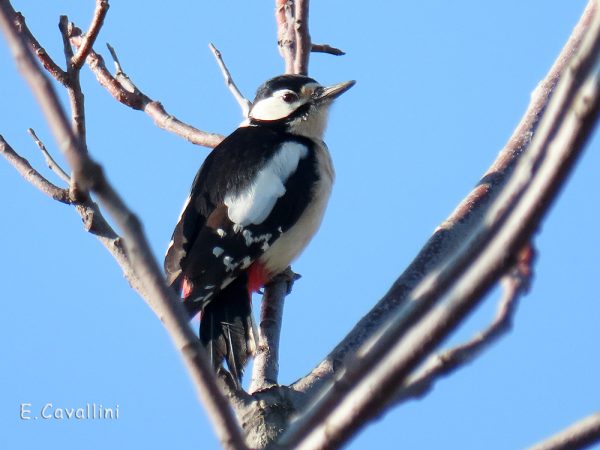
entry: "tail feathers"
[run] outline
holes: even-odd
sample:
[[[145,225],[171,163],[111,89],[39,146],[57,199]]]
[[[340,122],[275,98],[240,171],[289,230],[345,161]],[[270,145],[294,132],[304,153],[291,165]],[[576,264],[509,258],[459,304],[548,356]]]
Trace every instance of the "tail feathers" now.
[[[226,360],[229,370],[237,384],[241,383],[243,372],[248,360],[254,353],[256,348],[251,311],[251,306],[249,294],[246,288],[246,282],[242,276],[231,283],[204,307],[201,318],[200,327],[200,339],[209,354],[212,364],[217,370],[221,367],[223,360]]]

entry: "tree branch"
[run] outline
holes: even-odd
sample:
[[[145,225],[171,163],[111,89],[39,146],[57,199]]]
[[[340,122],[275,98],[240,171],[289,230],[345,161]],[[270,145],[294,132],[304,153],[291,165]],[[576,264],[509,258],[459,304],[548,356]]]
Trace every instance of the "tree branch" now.
[[[330,54],[335,56],[339,56],[346,55],[344,51],[338,48],[333,47],[327,44],[313,44],[315,43],[311,44],[311,52],[318,53],[323,53]]]
[[[290,74],[294,73],[295,67],[295,39],[296,37],[293,28],[293,0],[276,0],[275,16],[277,26],[278,46],[280,54],[284,61],[285,69],[285,73]]]
[[[386,395],[402,383],[411,372],[460,322],[478,303],[497,278],[507,269],[507,265],[522,245],[528,241],[555,197],[580,153],[596,122],[600,105],[600,14],[594,13],[590,27],[577,54],[573,57],[550,102],[537,132],[512,176],[472,236],[446,264],[413,290],[410,296],[410,306],[397,313],[384,331],[361,348],[353,361],[305,416],[296,421],[280,440],[280,445],[301,448],[335,448],[355,434],[359,427],[379,413],[385,404]],[[340,390],[346,394],[340,399]]]
[[[285,64],[285,73],[290,74],[307,74],[310,54],[312,47],[308,28],[309,0],[276,0],[276,8],[275,12],[278,34],[278,47]]]
[[[308,23],[309,15],[309,0],[294,0],[294,21],[295,43],[296,48],[294,62],[294,73],[306,75],[308,74],[308,69],[310,53],[312,49]]]
[[[0,134],[0,152],[6,159],[17,171],[23,178],[42,192],[53,199],[65,204],[71,204],[68,190],[59,187],[53,184],[34,169],[26,159],[17,154],[11,146],[10,146]]]
[[[502,278],[503,292],[495,318],[487,328],[467,342],[458,346],[431,357],[415,374],[410,376],[394,397],[393,403],[399,403],[410,398],[421,397],[431,390],[436,380],[443,376],[447,376],[472,361],[488,348],[502,336],[510,331],[520,296],[526,293],[531,282],[534,251],[532,245],[528,245],[520,252],[515,266]]]
[[[288,267],[286,271],[278,275],[266,286],[264,295],[261,304],[259,331],[259,343],[253,366],[252,382],[250,388],[250,392],[256,392],[277,385],[279,369],[279,344],[285,298],[291,291],[294,282],[301,277]]]
[[[61,15],[59,22],[59,27],[63,40],[64,51],[67,64],[67,76],[65,85],[69,100],[71,112],[71,126],[74,134],[79,139],[82,151],[87,152],[87,140],[84,97],[80,83],[80,72],[81,66],[76,66],[71,62],[74,58],[72,49],[69,43],[69,35],[73,27],[73,23],[69,23],[67,16]],[[76,185],[72,189],[78,190]]]
[[[152,254],[138,219],[127,207],[106,179],[99,165],[93,161],[85,151],[69,126],[67,118],[49,81],[37,65],[28,49],[28,44],[13,24],[14,11],[7,0],[0,0],[0,27],[4,33],[12,53],[23,76],[37,99],[55,137],[73,170],[84,189],[93,191],[106,209],[123,231],[123,239],[128,257],[134,272],[147,293],[147,300],[166,327],[176,347],[180,350],[201,399],[206,406],[208,414],[223,445],[230,449],[246,449],[240,430],[232,415],[226,400],[221,394],[211,366],[203,352],[198,340],[187,324],[187,318],[182,306],[172,290],[168,289],[164,282],[161,272]]]
[[[248,99],[244,97],[242,93],[240,92],[233,79],[222,58],[221,52],[210,42],[209,47],[215,58],[223,75],[226,85],[237,102],[241,108],[243,117],[246,118],[248,117],[252,104]]]
[[[77,52],[73,57],[70,62],[74,69],[80,69],[83,65],[96,40],[102,26],[110,5],[109,4],[108,0],[96,0],[96,7],[94,13],[93,18],[87,33],[85,35]]]
[[[66,183],[69,184],[71,183],[71,178],[58,164],[49,153],[46,148],[44,144],[38,137],[33,129],[29,127],[28,132],[42,153],[45,159],[48,168],[52,170],[58,177]]]
[[[16,12],[9,3],[7,6],[7,10],[12,17],[13,17],[14,23],[19,33],[23,35],[26,42],[28,42],[38,59],[46,70],[63,85],[66,81],[66,72],[59,66],[55,62],[37,40],[33,35],[27,26],[24,17],[20,12]]]
[[[520,157],[529,144],[538,127],[542,115],[560,77],[573,54],[577,51],[594,15],[594,1],[590,0],[579,22],[546,77],[541,81],[532,94],[531,101],[521,121],[503,149],[476,186],[437,229],[410,265],[395,282],[388,292],[334,349],[333,351],[308,374],[294,383],[291,387],[297,391],[306,393],[309,398],[334,376],[336,372],[344,367],[345,360],[351,355],[379,329],[396,312],[406,306],[409,293],[423,280],[450,257],[470,237],[481,222],[490,205],[508,181]]]
[[[546,440],[535,445],[529,448],[529,450],[573,450],[586,448],[600,441],[600,411],[573,424],[566,429],[552,436]]]
[[[175,134],[194,144],[212,148],[222,141],[223,136],[213,133],[205,132],[183,122],[168,113],[160,102],[154,100],[138,90],[131,92],[117,78],[113,77],[106,67],[104,59],[92,49],[87,56],[86,62],[96,77],[99,83],[119,102],[134,109],[143,111],[150,116],[158,127]],[[78,48],[82,45],[81,29],[74,27],[70,39],[72,44]]]

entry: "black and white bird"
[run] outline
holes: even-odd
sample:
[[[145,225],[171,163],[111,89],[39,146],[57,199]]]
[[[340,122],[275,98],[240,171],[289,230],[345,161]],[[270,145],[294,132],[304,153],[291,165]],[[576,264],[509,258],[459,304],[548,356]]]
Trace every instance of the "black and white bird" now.
[[[334,99],[354,85],[353,80],[324,88],[312,78],[299,75],[281,75],[266,81],[258,90],[247,119],[209,154],[196,176],[173,234],[165,259],[166,282],[180,292],[190,318],[201,312],[200,338],[217,370],[221,367],[224,359],[236,382],[240,382],[247,359],[254,353],[255,343],[251,315],[251,294],[258,290],[274,276],[285,270],[307,245],[320,225],[331,191],[334,175],[331,159],[323,139],[329,107]]]

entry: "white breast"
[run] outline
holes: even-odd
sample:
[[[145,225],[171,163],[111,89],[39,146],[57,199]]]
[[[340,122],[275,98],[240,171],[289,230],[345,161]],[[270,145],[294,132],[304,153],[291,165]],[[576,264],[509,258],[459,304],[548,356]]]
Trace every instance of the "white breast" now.
[[[320,142],[315,147],[319,179],[314,188],[313,199],[306,208],[296,223],[278,238],[268,250],[259,258],[269,273],[274,274],[279,273],[289,266],[292,261],[302,252],[319,228],[329,199],[334,178],[334,172],[330,156],[324,143]]]

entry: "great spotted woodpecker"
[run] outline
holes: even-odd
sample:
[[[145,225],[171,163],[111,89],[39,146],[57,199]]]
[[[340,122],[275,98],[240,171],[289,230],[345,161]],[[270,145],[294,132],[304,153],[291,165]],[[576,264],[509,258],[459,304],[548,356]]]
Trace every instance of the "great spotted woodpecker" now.
[[[323,88],[312,78],[299,75],[282,75],[266,81],[258,90],[247,119],[209,154],[197,174],[174,231],[165,259],[166,282],[182,294],[188,314],[192,317],[201,311],[200,338],[218,371],[224,360],[237,383],[241,382],[244,366],[255,349],[251,312],[251,294],[288,267],[307,245],[319,227],[328,201],[334,177],[330,155],[322,139],[325,130],[328,110],[334,99],[354,85],[354,80]]]

